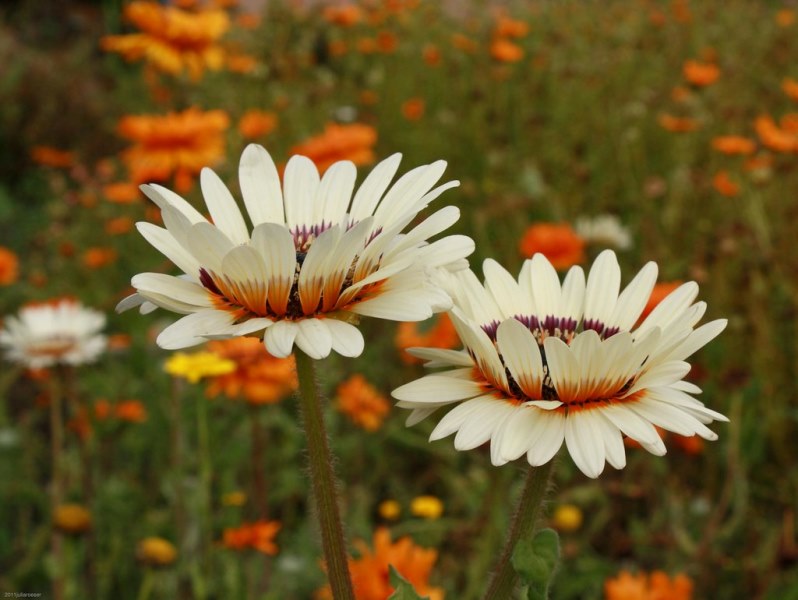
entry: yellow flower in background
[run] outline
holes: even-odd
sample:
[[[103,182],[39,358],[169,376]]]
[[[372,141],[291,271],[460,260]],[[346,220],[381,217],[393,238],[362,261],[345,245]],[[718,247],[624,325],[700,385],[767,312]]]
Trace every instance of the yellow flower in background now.
[[[401,506],[396,500],[388,499],[380,503],[378,507],[378,512],[381,517],[386,520],[395,520],[401,515]]]
[[[229,492],[222,495],[221,501],[224,506],[237,507],[243,506],[246,503],[247,497],[245,493],[239,490]]]
[[[178,352],[165,362],[164,370],[169,374],[175,377],[183,378],[192,383],[197,383],[204,377],[224,375],[233,372],[236,368],[236,362],[224,358],[213,352],[206,352],[186,353]]]
[[[150,566],[163,567],[170,565],[177,559],[177,551],[175,547],[171,542],[159,537],[148,537],[140,541],[137,547],[136,556],[141,562]]]
[[[437,519],[443,514],[444,508],[442,501],[436,497],[429,495],[423,495],[413,499],[411,503],[411,513],[415,516],[427,519]]]
[[[55,508],[53,515],[53,525],[62,532],[74,534],[82,533],[90,529],[92,520],[90,512],[83,506],[78,504],[63,504]]]
[[[562,532],[573,532],[578,530],[581,526],[583,522],[583,514],[580,508],[572,504],[564,504],[557,507],[554,512],[552,519],[552,523],[555,529]]]
[[[102,37],[101,46],[104,50],[121,54],[128,61],[144,60],[160,71],[174,75],[187,71],[193,79],[198,79],[205,69],[218,71],[224,64],[224,50],[217,43],[230,27],[229,17],[225,11],[212,9],[190,12],[171,6],[164,7],[154,2],[138,1],[129,3],[124,9],[124,18],[140,29],[141,33],[108,36]]]

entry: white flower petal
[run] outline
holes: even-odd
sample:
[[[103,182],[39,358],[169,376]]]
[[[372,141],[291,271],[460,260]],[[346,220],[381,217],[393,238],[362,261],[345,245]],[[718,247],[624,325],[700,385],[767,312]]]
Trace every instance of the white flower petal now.
[[[169,326],[160,333],[156,341],[159,346],[168,350],[176,350],[196,345],[206,341],[204,335],[213,334],[231,325],[233,321],[233,316],[227,312],[209,309],[205,309],[185,316]]]
[[[403,385],[393,391],[392,396],[398,400],[422,403],[435,403],[454,402],[475,397],[483,393],[482,387],[476,382],[452,378],[439,375],[428,375],[419,379]]]
[[[288,226],[292,231],[306,229],[319,224],[314,221],[315,203],[320,180],[315,164],[309,158],[299,155],[294,155],[289,160],[285,168],[284,177],[284,197],[286,221]]]
[[[206,167],[201,170],[200,179],[202,192],[215,226],[224,233],[233,244],[246,244],[249,240],[248,228],[234,198],[226,186],[212,169]]]
[[[291,355],[293,348],[294,342],[299,332],[299,327],[294,321],[277,321],[265,330],[264,337],[264,344],[268,352],[273,356],[280,358],[286,358]]]
[[[362,334],[358,328],[348,323],[332,318],[325,320],[326,324],[330,331],[332,338],[332,349],[340,355],[348,357],[356,357],[361,355],[364,349],[364,339]]]
[[[269,153],[261,145],[251,144],[246,147],[242,155],[239,167],[239,181],[245,205],[253,226],[268,222],[283,224],[285,220],[282,194],[279,173]]]
[[[298,321],[298,332],[295,341],[296,345],[311,358],[319,360],[327,357],[332,349],[332,338],[330,330],[327,325],[327,320],[315,319],[302,319]]]

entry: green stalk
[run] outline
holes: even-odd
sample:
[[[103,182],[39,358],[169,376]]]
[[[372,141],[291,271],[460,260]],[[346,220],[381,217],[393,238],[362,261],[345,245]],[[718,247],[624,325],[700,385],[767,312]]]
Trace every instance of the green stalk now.
[[[60,371],[54,368],[51,377],[50,412],[51,446],[51,517],[54,517],[56,509],[61,505],[63,492],[62,456],[64,432],[62,398],[63,388]],[[51,538],[51,547],[55,564],[55,570],[53,575],[52,590],[54,600],[64,600],[64,552],[62,535],[53,524]]]
[[[349,573],[347,555],[342,525],[337,502],[336,486],[332,457],[322,415],[321,398],[316,381],[314,360],[297,348],[295,355],[299,386],[298,398],[307,441],[312,491],[315,502],[321,533],[323,550],[330,584],[335,600],[355,600]]]
[[[211,500],[212,473],[210,447],[210,437],[208,425],[207,407],[208,399],[200,398],[197,407],[198,445],[200,465],[201,497],[201,518],[202,530],[200,538],[200,554],[202,578],[210,576],[210,551],[212,543]],[[204,598],[205,581],[202,581],[201,591],[197,590],[199,596]]]
[[[512,554],[517,542],[522,538],[531,537],[546,493],[553,466],[553,459],[543,466],[529,468],[523,491],[519,500],[516,510],[504,548],[483,600],[505,600],[511,597],[517,581],[517,575],[511,563]]]

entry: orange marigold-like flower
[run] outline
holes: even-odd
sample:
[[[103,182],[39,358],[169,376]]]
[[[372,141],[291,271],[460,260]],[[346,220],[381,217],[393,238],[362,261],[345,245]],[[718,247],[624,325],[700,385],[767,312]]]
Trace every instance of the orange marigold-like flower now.
[[[461,33],[456,33],[451,36],[452,45],[456,48],[466,53],[472,54],[476,52],[478,48],[478,44],[471,38]]]
[[[716,191],[727,197],[734,197],[738,195],[740,191],[740,186],[731,179],[727,170],[720,170],[713,176],[712,184]]]
[[[785,78],[782,82],[781,88],[787,96],[794,101],[798,101],[798,81],[790,78]]]
[[[19,274],[19,261],[17,255],[11,250],[5,247],[0,246],[0,286],[11,285],[17,281]]]
[[[91,528],[92,521],[91,514],[85,507],[79,504],[70,503],[60,505],[55,508],[53,514],[53,523],[56,528],[63,532],[73,534],[83,533]]]
[[[686,80],[692,85],[702,87],[711,85],[717,81],[720,75],[720,70],[718,66],[712,63],[702,62],[695,60],[687,60],[683,66],[683,74]]]
[[[228,53],[225,60],[225,65],[229,71],[242,74],[246,74],[254,72],[258,66],[258,60],[254,57],[248,54],[242,53]]]
[[[110,235],[122,235],[131,231],[134,225],[134,222],[132,218],[125,216],[110,219],[105,222],[104,228],[106,233]]]
[[[104,186],[102,191],[104,198],[110,202],[120,204],[129,204],[139,201],[142,197],[141,193],[137,185],[133,183],[120,182],[109,184]]]
[[[660,571],[655,571],[648,575],[641,573],[633,575],[623,570],[617,577],[606,580],[604,585],[605,595],[605,600],[691,600],[693,587],[692,581],[685,574],[678,574],[671,579],[668,575]]]
[[[781,27],[785,28],[791,26],[795,22],[796,18],[796,14],[794,10],[790,9],[782,9],[777,11],[775,19],[777,24]]]
[[[780,120],[780,125],[782,130],[787,133],[795,135],[798,134],[798,113],[786,113]]]
[[[90,269],[98,269],[109,265],[116,261],[118,254],[116,250],[112,248],[102,247],[90,247],[82,254],[82,261],[85,266]]]
[[[245,112],[240,119],[238,125],[238,129],[242,136],[247,139],[254,139],[262,137],[269,134],[276,128],[278,121],[277,115],[272,112],[252,109]]]
[[[441,64],[442,57],[442,53],[436,45],[432,44],[426,44],[423,48],[422,52],[422,56],[424,61],[427,65],[435,67]]]
[[[31,159],[39,165],[60,168],[66,168],[71,167],[74,163],[75,157],[73,152],[61,150],[50,146],[36,146],[31,149],[30,153]]]
[[[505,62],[510,63],[520,61],[523,57],[524,53],[522,48],[516,44],[504,38],[495,38],[491,44],[490,51],[492,58],[500,62]]]
[[[339,385],[337,389],[336,408],[347,416],[357,425],[370,432],[378,430],[381,426],[390,409],[390,404],[386,398],[360,374],[355,374]]]
[[[377,33],[376,41],[377,47],[382,53],[391,53],[395,52],[399,41],[397,35],[392,32],[383,30]]]
[[[278,548],[274,541],[275,536],[282,526],[278,521],[269,521],[261,520],[251,523],[243,523],[240,527],[224,529],[222,544],[229,549],[241,551],[251,549],[272,556],[278,554]]]
[[[208,378],[206,393],[210,398],[223,394],[229,398],[237,398],[241,397],[251,404],[268,404],[275,403],[294,391],[298,385],[293,357],[285,358],[276,358],[267,352],[262,342],[254,338],[241,337],[227,340],[210,341],[207,349],[225,359],[235,361],[236,369],[231,373]]]
[[[403,322],[399,324],[395,338],[395,345],[400,351],[413,347],[426,347],[448,349],[457,348],[460,343],[459,338],[453,325],[447,314],[444,313],[435,318],[435,324],[425,331],[419,331],[419,323]],[[401,352],[400,357],[405,364],[421,364],[421,360],[405,352]]]
[[[253,30],[258,28],[262,22],[262,18],[259,14],[251,13],[243,13],[236,16],[235,21],[236,25],[241,28],[247,30]]]
[[[523,38],[528,34],[529,28],[528,24],[523,21],[517,20],[504,16],[499,16],[496,21],[494,32],[495,37],[516,38]]]
[[[224,132],[229,124],[229,117],[223,110],[216,110],[205,112],[193,107],[181,112],[171,112],[165,115],[143,115],[122,117],[117,129],[121,136],[132,141],[134,145],[122,152],[122,158],[128,168],[132,182],[136,184],[167,181],[172,175],[183,192],[190,187],[192,179],[206,166],[217,164],[224,155]]]
[[[395,591],[389,581],[389,566],[393,566],[400,575],[412,584],[418,594],[431,600],[443,600],[444,592],[442,588],[430,586],[429,580],[432,569],[437,559],[437,551],[416,546],[410,537],[404,537],[392,543],[388,529],[380,526],[373,535],[373,551],[361,539],[354,543],[360,554],[360,558],[348,560],[356,600],[385,600]],[[333,596],[329,586],[318,591],[316,595],[317,600],[331,600]]]
[[[332,163],[342,160],[349,160],[358,165],[365,165],[374,162],[375,158],[374,149],[377,139],[377,133],[375,129],[368,125],[356,123],[346,125],[330,123],[325,126],[324,132],[305,141],[291,148],[290,154],[299,154],[309,157],[316,165],[320,172],[324,172]]]
[[[798,151],[798,136],[779,127],[771,117],[767,115],[762,115],[755,120],[754,126],[762,144],[772,150],[779,152],[789,152]]]
[[[752,140],[748,138],[740,136],[729,135],[716,137],[712,140],[712,147],[716,150],[722,153],[732,155],[732,154],[747,155],[753,154],[756,149],[756,143]]]
[[[147,411],[142,402],[135,400],[126,400],[118,403],[114,408],[114,414],[118,420],[135,423],[141,423],[146,421],[148,417]]]
[[[344,27],[349,27],[360,22],[363,17],[363,13],[360,7],[352,4],[346,4],[335,6],[326,6],[322,14],[325,20],[332,24]]]
[[[691,132],[696,130],[700,127],[700,123],[694,119],[686,117],[677,117],[667,113],[663,113],[658,116],[658,122],[660,126],[668,131],[678,133]]]
[[[425,101],[421,98],[410,98],[403,103],[401,107],[401,111],[404,118],[410,121],[416,121],[421,119],[424,115],[426,106]]]
[[[219,70],[224,64],[224,49],[217,43],[230,27],[229,16],[223,10],[211,9],[189,12],[173,6],[162,6],[155,2],[143,1],[134,1],[125,6],[124,17],[140,29],[141,33],[123,35],[105,36],[101,41],[101,47],[107,51],[120,53],[129,61],[144,60],[160,71],[175,75],[187,71],[192,78],[198,79],[205,69]]]
[[[568,223],[537,223],[528,228],[520,241],[519,248],[522,255],[530,257],[537,253],[543,254],[556,269],[566,269],[576,264],[584,262],[585,258],[584,250],[585,242],[573,229]]]

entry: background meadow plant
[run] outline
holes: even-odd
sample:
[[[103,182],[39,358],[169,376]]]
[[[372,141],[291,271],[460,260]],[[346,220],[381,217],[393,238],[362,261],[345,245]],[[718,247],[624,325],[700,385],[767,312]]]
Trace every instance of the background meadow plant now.
[[[184,35],[173,42],[183,70],[112,53],[104,37],[141,33],[122,3],[18,2],[0,9],[0,310],[5,320],[27,303],[70,295],[107,314],[108,349],[96,364],[80,367],[74,382],[75,402],[64,411],[63,502],[89,511],[62,511],[63,540],[64,598],[170,597],[310,598],[326,584],[307,499],[302,439],[287,379],[268,380],[232,349],[225,357],[240,363],[235,375],[208,375],[193,384],[163,370],[172,354],[158,349],[153,340],[174,318],[160,311],[148,317],[111,312],[137,271],[173,272],[134,230],[134,222],[158,218],[135,184],[150,180],[178,190],[202,211],[198,167],[211,165],[236,194],[238,159],[247,142],[262,143],[280,165],[296,150],[306,153],[319,165],[346,158],[361,163],[360,172],[398,150],[405,166],[448,160],[447,177],[462,182],[445,196],[463,212],[453,231],[475,238],[474,270],[490,257],[517,274],[534,225],[546,232],[547,256],[572,256],[585,267],[607,245],[595,231],[579,245],[580,220],[614,214],[631,237],[630,248],[615,247],[624,274],[635,273],[650,259],[660,265],[660,283],[696,280],[709,307],[705,320],[729,318],[728,330],[696,355],[688,379],[703,387],[702,401],[730,418],[713,445],[669,434],[664,459],[627,446],[628,467],[589,481],[564,455],[557,465],[553,498],[541,522],[560,531],[562,556],[551,598],[615,598],[657,587],[692,598],[792,598],[798,588],[794,457],[798,258],[793,250],[798,183],[795,91],[798,19],[790,4],[750,2],[529,2],[494,10],[476,2],[449,9],[432,2],[367,1],[334,7],[274,2],[255,12],[247,4],[180,1],[187,20],[213,6],[219,34],[210,41],[210,60],[198,66]],[[358,361],[332,356],[321,364],[327,417],[343,489],[342,507],[355,560],[371,561],[380,548],[398,547],[435,565],[408,567],[403,574],[419,589],[442,590],[448,598],[479,598],[501,543],[524,472],[520,463],[493,468],[486,448],[458,454],[448,441],[427,443],[434,422],[405,429],[403,410],[383,413],[381,397],[424,372],[398,348],[412,345],[458,347],[442,317],[413,326],[364,320],[365,354]],[[48,592],[56,564],[48,542],[56,519],[50,507],[48,414],[53,373],[24,371],[5,361],[0,377],[0,591]],[[443,512],[413,510],[414,498],[437,497]]]

